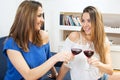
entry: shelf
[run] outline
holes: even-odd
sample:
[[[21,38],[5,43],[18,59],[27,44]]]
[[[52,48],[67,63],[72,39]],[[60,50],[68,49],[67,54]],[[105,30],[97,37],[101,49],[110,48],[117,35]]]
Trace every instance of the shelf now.
[[[59,30],[65,30],[76,31],[80,31],[81,30],[81,26],[61,26],[60,25]]]
[[[111,33],[120,34],[120,28],[117,28],[105,27],[105,32],[107,33]]]
[[[110,44],[111,51],[113,51],[120,52],[120,45],[118,45],[112,44],[111,46]]]
[[[62,25],[62,27],[60,24],[59,30],[65,30],[76,31],[80,31],[81,30],[81,26],[66,26]],[[111,33],[120,34],[120,28],[117,28],[105,27],[105,32],[107,33]]]
[[[77,13],[69,12],[60,12],[60,25],[69,26],[80,26],[80,23],[81,13]]]

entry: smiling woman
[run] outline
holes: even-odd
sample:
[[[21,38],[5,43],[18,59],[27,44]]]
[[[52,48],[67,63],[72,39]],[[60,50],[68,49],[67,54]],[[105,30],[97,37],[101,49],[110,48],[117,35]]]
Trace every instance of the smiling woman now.
[[[68,56],[69,55],[65,54],[69,52],[60,52],[52,56],[50,50],[49,38],[47,32],[41,30],[41,26],[43,25],[44,21],[43,16],[43,12],[42,5],[40,2],[29,0],[24,0],[19,6],[12,26],[10,30],[10,32],[7,38],[4,43],[3,52],[4,55],[6,56],[8,67],[4,80],[40,80],[44,80],[43,74],[44,76],[50,69],[52,72],[52,77],[56,78],[57,74],[56,70],[54,66],[58,61],[62,62],[63,61],[68,62],[71,58],[73,56],[72,54]]]
[[[35,20],[37,20],[35,24],[37,25],[35,25],[37,30],[40,30],[42,25],[43,25],[44,21],[43,16],[43,11],[41,7],[39,7],[37,13],[37,19]]]
[[[70,51],[72,47],[76,44],[80,46],[79,49],[82,49],[82,52],[79,54],[75,56],[74,60],[70,61],[70,63],[69,64],[63,63],[63,64],[60,70],[58,75],[57,80],[62,80],[67,72],[68,71],[70,70],[71,78],[71,80],[104,80],[102,79],[106,80],[108,79],[108,75],[112,75],[113,71],[111,64],[110,53],[110,46],[109,41],[104,31],[104,26],[101,13],[93,6],[87,6],[86,9],[85,7],[81,16],[81,31],[71,32],[69,36],[66,38],[62,51],[66,50]],[[90,52],[92,53],[92,57],[86,58],[86,57],[83,52],[87,53]],[[89,50],[90,46],[94,46],[90,49],[92,50]],[[92,68],[89,68],[89,64],[90,66]],[[89,47],[86,46],[90,45],[89,46]],[[82,75],[81,73],[82,71]],[[86,50],[88,51],[85,51]]]

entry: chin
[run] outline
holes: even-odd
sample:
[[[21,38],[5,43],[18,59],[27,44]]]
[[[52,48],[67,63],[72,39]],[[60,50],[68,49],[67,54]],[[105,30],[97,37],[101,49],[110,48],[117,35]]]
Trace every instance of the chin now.
[[[90,35],[90,32],[85,32],[86,35]]]

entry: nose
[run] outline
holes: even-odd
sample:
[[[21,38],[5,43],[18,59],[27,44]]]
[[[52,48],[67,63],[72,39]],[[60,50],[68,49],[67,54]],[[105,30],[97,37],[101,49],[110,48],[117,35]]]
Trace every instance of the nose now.
[[[87,27],[89,25],[87,24],[89,23],[85,22],[84,21],[83,26]]]
[[[40,20],[42,21],[40,22],[44,22],[44,18],[42,16]]]

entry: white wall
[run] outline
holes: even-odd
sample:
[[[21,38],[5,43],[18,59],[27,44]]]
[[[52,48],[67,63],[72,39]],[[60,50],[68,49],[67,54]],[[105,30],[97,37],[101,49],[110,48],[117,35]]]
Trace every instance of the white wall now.
[[[0,11],[1,9],[0,18],[0,37],[2,37],[8,35],[10,28],[13,22],[16,11],[16,10],[18,6],[21,1],[22,0],[10,0],[12,1],[1,0],[0,3]]]

